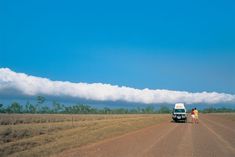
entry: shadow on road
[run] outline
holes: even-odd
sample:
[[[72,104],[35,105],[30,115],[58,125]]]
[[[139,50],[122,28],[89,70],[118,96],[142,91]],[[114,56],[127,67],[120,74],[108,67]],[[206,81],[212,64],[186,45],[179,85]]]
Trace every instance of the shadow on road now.
[[[174,123],[184,124],[188,123],[192,124],[192,122],[190,121],[185,122],[183,121],[176,121],[172,120],[169,122]]]

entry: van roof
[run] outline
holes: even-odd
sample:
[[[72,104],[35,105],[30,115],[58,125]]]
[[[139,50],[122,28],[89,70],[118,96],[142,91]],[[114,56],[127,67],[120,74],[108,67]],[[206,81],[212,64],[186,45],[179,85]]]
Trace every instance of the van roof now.
[[[185,109],[184,103],[176,103],[175,105],[175,109]]]

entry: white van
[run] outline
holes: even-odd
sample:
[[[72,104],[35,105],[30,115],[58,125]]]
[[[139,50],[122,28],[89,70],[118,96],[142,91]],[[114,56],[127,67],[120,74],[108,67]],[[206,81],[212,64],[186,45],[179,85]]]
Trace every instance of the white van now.
[[[175,122],[180,121],[188,122],[187,121],[187,116],[186,109],[184,103],[176,103],[173,110],[172,114],[172,118]]]

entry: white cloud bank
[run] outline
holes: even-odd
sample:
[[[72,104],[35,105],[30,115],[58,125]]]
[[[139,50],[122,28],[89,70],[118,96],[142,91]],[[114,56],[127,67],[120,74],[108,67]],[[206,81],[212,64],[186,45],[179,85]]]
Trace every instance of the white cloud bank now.
[[[152,104],[159,103],[168,103],[172,104],[178,102],[183,102],[188,104],[199,103],[205,103],[209,104],[220,103],[231,103],[235,102],[235,95],[213,92],[208,92],[192,93],[184,91],[176,91],[160,89],[153,90],[149,89],[138,89],[122,86],[116,86],[108,84],[96,83],[89,84],[87,83],[75,83],[59,81],[54,81],[50,80],[50,79],[32,76],[22,73],[17,73],[7,68],[0,68],[0,95],[6,93],[9,95],[37,96],[40,95],[58,97],[67,97],[81,99],[96,101],[120,101],[136,103]]]

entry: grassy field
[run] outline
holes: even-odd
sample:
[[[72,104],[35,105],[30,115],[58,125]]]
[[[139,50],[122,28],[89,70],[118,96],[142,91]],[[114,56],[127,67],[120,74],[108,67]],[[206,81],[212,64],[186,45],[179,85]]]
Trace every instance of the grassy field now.
[[[113,137],[148,126],[156,124],[161,122],[165,120],[167,115],[62,115],[54,114],[56,115],[44,114],[0,114],[0,156],[22,156],[49,156],[63,151],[64,150],[72,148],[79,147],[102,140],[108,138]]]

